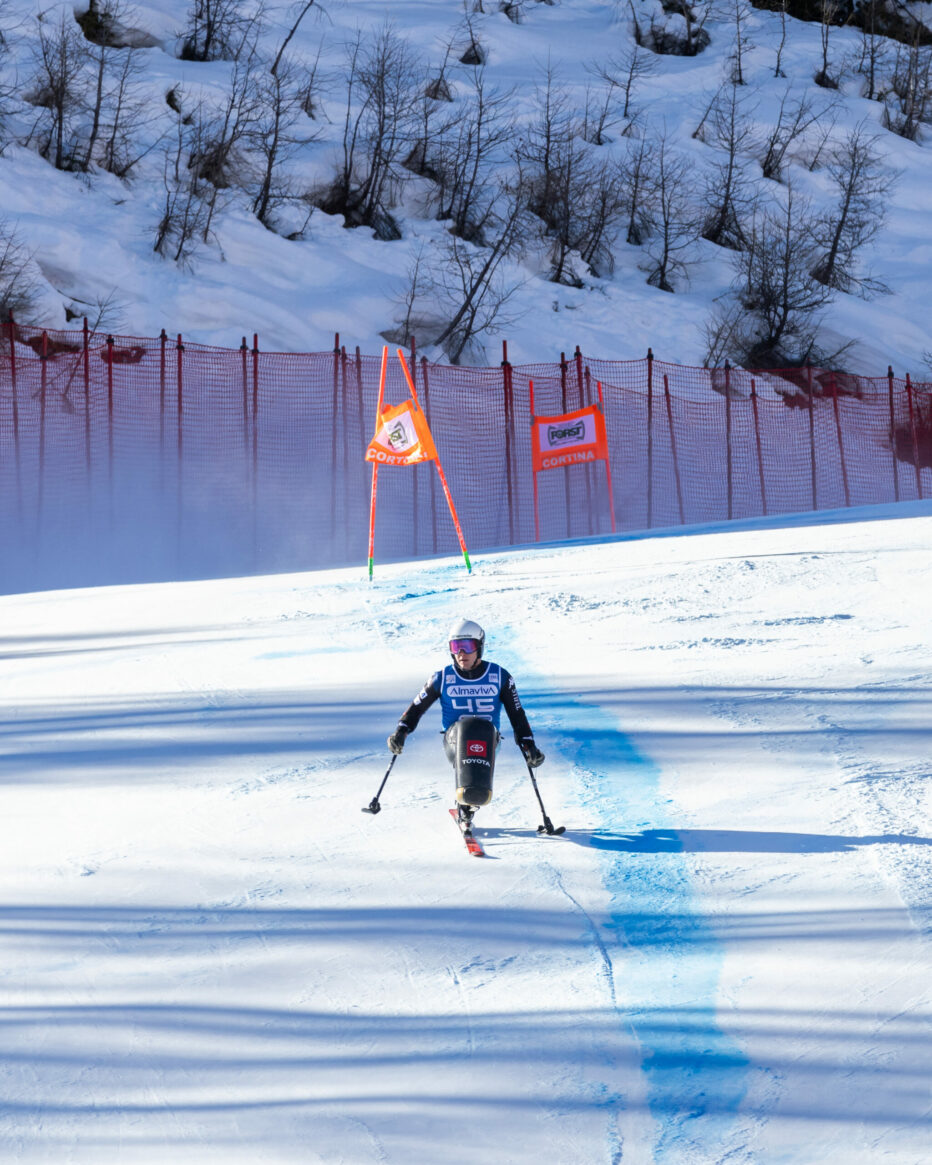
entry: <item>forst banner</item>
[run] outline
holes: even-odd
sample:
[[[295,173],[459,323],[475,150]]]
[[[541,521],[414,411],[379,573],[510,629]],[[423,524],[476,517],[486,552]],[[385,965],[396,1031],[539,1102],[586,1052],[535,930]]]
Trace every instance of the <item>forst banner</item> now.
[[[399,405],[388,408],[381,413],[379,425],[375,437],[367,448],[365,460],[384,465],[410,465],[437,459],[437,453],[426,420],[416,403],[411,399]]]
[[[604,418],[600,404],[593,405],[561,416],[534,416],[533,421],[532,437],[533,469],[535,473],[550,469],[608,459],[608,450]]]

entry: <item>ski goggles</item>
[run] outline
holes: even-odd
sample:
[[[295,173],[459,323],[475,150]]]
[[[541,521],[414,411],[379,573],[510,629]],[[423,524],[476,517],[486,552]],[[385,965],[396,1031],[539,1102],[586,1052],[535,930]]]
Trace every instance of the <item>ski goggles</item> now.
[[[451,654],[455,654],[459,652],[463,652],[467,654],[478,652],[479,648],[479,641],[472,638],[464,638],[462,639],[453,639],[449,641],[449,647]]]

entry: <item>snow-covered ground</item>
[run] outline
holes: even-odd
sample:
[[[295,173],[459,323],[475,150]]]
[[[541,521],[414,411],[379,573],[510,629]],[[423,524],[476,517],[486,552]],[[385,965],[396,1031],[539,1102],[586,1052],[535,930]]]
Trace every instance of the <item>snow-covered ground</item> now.
[[[919,504],[480,556],[471,577],[455,558],[379,568],[370,587],[362,570],[2,597],[2,746],[0,1040],[0,1159],[13,1162],[396,1162],[727,1165],[923,1165],[932,1135],[930,995],[932,675],[928,591],[932,505]],[[490,655],[513,670],[547,761],[538,774],[547,811],[567,835],[538,839],[534,794],[510,738],[500,751],[495,800],[476,817],[489,857],[469,858],[446,812],[453,790],[431,712],[393,769],[378,817],[361,814],[386,770],[385,735],[427,674],[444,660],[445,627],[461,613],[487,625]]]
[[[431,218],[424,179],[410,181],[394,210],[404,236],[396,242],[379,242],[368,228],[344,230],[342,217],[315,209],[300,240],[281,237],[301,227],[303,213],[282,211],[281,234],[266,231],[250,211],[250,198],[234,189],[226,191],[209,246],[203,247],[186,270],[153,254],[156,227],[165,203],[163,147],[175,134],[175,117],[165,101],[169,90],[183,95],[187,115],[202,103],[222,101],[232,66],[225,62],[196,63],[177,59],[189,5],[187,0],[128,6],[127,22],[158,42],[140,51],[140,91],[149,105],[139,140],[152,148],[126,183],[99,171],[89,177],[56,171],[30,148],[38,111],[11,101],[4,131],[10,140],[0,157],[0,215],[34,254],[40,295],[31,321],[47,327],[64,327],[66,308],[94,319],[99,301],[111,300],[104,330],[154,337],[163,327],[190,340],[236,347],[256,331],[264,350],[330,351],[336,331],[351,350],[358,343],[365,353],[378,354],[383,333],[403,317],[408,274],[419,249],[429,256],[446,236],[446,226]],[[843,366],[866,375],[884,375],[889,364],[919,381],[928,378],[932,154],[921,135],[918,143],[897,136],[882,127],[883,106],[862,96],[863,78],[855,71],[862,36],[853,28],[833,28],[829,37],[832,69],[841,78],[838,92],[817,87],[813,78],[821,66],[820,24],[790,20],[781,58],[783,76],[775,76],[782,26],[777,12],[759,11],[741,1],[716,7],[706,22],[710,46],[694,57],[653,56],[654,72],[635,87],[634,104],[640,112],[635,139],[622,139],[618,124],[604,147],[605,156],[620,156],[639,135],[656,143],[662,135],[688,168],[695,198],[723,154],[692,136],[711,100],[731,72],[738,14],[741,17],[746,85],[741,96],[748,122],[741,154],[767,203],[786,198],[786,186],[761,178],[761,142],[771,130],[781,101],[808,99],[824,113],[790,148],[785,178],[799,197],[812,200],[811,221],[834,204],[824,163],[831,149],[860,124],[897,180],[885,203],[886,223],[881,233],[862,250],[859,274],[871,273],[892,291],[870,300],[840,293],[825,313],[821,347],[828,352],[851,342]],[[632,48],[631,13],[647,26],[653,17],[671,25],[683,17],[666,14],[657,0],[559,0],[525,5],[521,24],[511,23],[496,0],[327,0],[314,6],[289,44],[288,53],[305,69],[318,63],[322,94],[316,119],[301,130],[317,138],[298,152],[286,169],[289,188],[298,195],[329,183],[340,156],[345,99],[341,78],[347,45],[359,28],[368,35],[388,21],[426,64],[437,70],[451,39],[462,48],[466,12],[487,53],[484,81],[491,91],[513,92],[512,107],[522,126],[533,118],[538,92],[549,64],[570,105],[583,110],[587,93],[597,103],[601,92],[590,66],[605,66]],[[614,272],[585,276],[582,288],[547,282],[547,243],[531,244],[508,278],[522,284],[513,301],[514,317],[499,333],[483,337],[485,362],[498,364],[503,337],[515,364],[555,359],[579,345],[588,357],[640,359],[651,346],[657,358],[700,365],[707,349],[704,328],[716,301],[736,278],[730,251],[699,239],[684,252],[689,271],[676,279],[676,295],[646,285],[646,257],[651,244],[613,246]],[[29,90],[39,26],[36,5],[26,0],[8,0],[1,25],[11,48],[2,80],[20,97]],[[298,6],[269,3],[261,48],[269,59],[281,44]],[[451,58],[448,74],[453,94],[465,109],[473,70]],[[45,28],[87,6],[74,0],[41,7]],[[880,84],[890,90],[894,45],[889,45]],[[698,19],[709,5],[695,3]]]

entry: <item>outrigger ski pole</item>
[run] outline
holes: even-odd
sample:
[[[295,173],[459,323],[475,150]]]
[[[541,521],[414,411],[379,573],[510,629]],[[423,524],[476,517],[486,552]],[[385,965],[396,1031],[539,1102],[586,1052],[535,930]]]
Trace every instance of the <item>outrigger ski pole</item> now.
[[[526,761],[529,775],[543,816],[543,823],[537,827],[537,832],[540,834],[546,833],[548,835],[562,835],[565,831],[565,826],[554,827],[551,820],[546,813],[533,770],[529,762]]]
[[[378,791],[367,807],[363,807],[361,811],[373,814],[374,815],[380,812],[381,808],[379,798],[384,788],[390,773],[397,758],[398,754],[393,754],[387,770],[379,787]]]

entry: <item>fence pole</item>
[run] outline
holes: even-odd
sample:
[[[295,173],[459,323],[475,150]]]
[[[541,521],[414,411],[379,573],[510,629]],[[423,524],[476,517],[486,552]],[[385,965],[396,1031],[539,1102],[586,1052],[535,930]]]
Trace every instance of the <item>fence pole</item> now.
[[[438,552],[437,507],[436,500],[436,480],[433,474],[429,474],[429,481],[432,549],[434,554]],[[421,365],[424,399],[424,411],[430,431],[433,432],[431,421],[429,381],[427,357],[421,356]]]
[[[647,354],[647,529],[652,528],[653,520],[653,436],[652,429],[653,407],[653,364],[654,356],[650,347]]]
[[[535,434],[535,406],[533,380],[529,379],[529,399],[531,419],[532,447],[532,467],[535,537],[536,542],[540,541],[539,499],[537,475],[533,462]]]
[[[588,463],[584,466],[586,477],[587,499],[590,515],[590,534],[594,534],[594,513],[592,500],[593,496],[593,482],[594,464]],[[585,399],[591,401],[592,397],[591,382],[591,373],[588,364],[585,368]],[[585,407],[582,390],[580,394],[580,407]],[[576,354],[581,354],[578,346]]]
[[[813,512],[818,509],[817,496],[817,481],[814,424],[814,397],[812,379],[812,367],[807,364],[807,383],[809,410],[809,427],[812,505]]]
[[[593,464],[586,464],[583,469],[585,477],[586,503],[590,536],[594,534],[593,491],[592,480]],[[576,367],[578,398],[578,408],[585,407],[583,383],[582,353],[578,344],[575,349],[574,358]]]
[[[111,499],[111,509],[113,504],[114,468],[114,406],[113,373],[114,339],[113,335],[108,335],[106,340],[107,350],[107,374],[108,394],[107,398],[108,432],[108,474]]]
[[[337,446],[339,357],[340,351],[339,333],[335,333],[333,357],[332,393],[331,408],[331,458],[329,478],[330,482],[330,546],[332,547],[335,541],[337,500],[336,494],[338,489],[337,472]]]
[[[416,557],[419,540],[419,466],[415,464],[412,468],[411,476],[412,480],[413,532],[413,553]],[[416,343],[415,336],[410,337],[410,372],[412,383],[416,386],[417,369],[415,362]]]
[[[258,532],[259,524],[258,505],[259,501],[258,478],[258,386],[259,364],[258,336],[255,332],[253,336],[252,360],[253,372],[252,395],[252,521],[253,528],[252,537],[254,562],[257,570],[259,566]]]
[[[607,456],[605,462],[605,468],[609,505],[609,509],[611,525],[611,532],[616,534],[616,522],[614,506],[613,489],[611,470],[610,456]],[[601,382],[597,380],[597,391],[598,403],[602,411],[603,421],[605,416],[604,402]]]
[[[348,363],[345,345],[342,344],[340,361],[341,371],[342,448],[343,464],[342,492],[343,503],[344,551],[348,558],[350,547],[350,515],[349,511],[350,501],[348,485],[349,467],[349,406],[347,386],[347,367]]]
[[[842,476],[846,508],[851,506],[849,482],[847,472],[839,405],[837,381],[833,372],[831,378],[833,406],[839,452],[840,465]]]
[[[681,478],[679,468],[673,417],[671,393],[669,389],[668,376],[664,374],[664,390],[668,419],[673,465],[679,512],[680,524],[685,524],[685,514]]]
[[[367,443],[365,429],[361,354],[360,345],[355,346],[355,364],[357,399],[357,416],[360,447],[365,447]],[[364,486],[364,477],[360,474],[360,481]]]
[[[888,366],[889,433],[892,456],[892,463],[894,490],[894,498],[897,503],[900,499],[896,443],[894,391],[894,377],[892,366]]]
[[[89,328],[87,316],[83,320],[83,371],[85,415],[85,453],[88,487],[88,503],[90,506],[90,492],[92,484],[91,416],[90,393],[89,337]]]
[[[913,391],[910,374],[906,373],[906,387],[913,452],[917,491],[918,499],[923,499],[919,453],[918,432],[914,407]]]
[[[16,379],[16,358],[15,341],[17,328],[12,310],[9,314],[10,342],[11,378],[15,387]]]
[[[159,400],[160,408],[160,449],[164,448],[165,413],[166,393],[167,349],[168,335],[163,326],[160,336],[160,396]]]
[[[37,530],[40,540],[42,529],[42,514],[44,502],[44,475],[46,420],[48,340],[47,331],[43,330],[41,340],[41,347],[40,360],[41,364],[39,446],[37,506],[36,514]]]
[[[246,338],[243,335],[240,350],[241,354],[242,404],[243,432],[243,444],[244,450],[248,455],[249,441],[249,403],[248,380],[248,348]]]
[[[763,517],[768,515],[767,505],[760,425],[758,398],[755,379],[751,379],[751,396],[755,435]]]
[[[176,343],[176,421],[177,429],[176,438],[177,460],[177,505],[176,518],[177,549],[180,566],[183,549],[183,357],[184,349],[182,341],[182,335],[178,333]]]
[[[567,468],[563,473],[564,481],[565,507],[566,513],[566,537],[571,538],[571,499],[570,476]],[[562,413],[566,413],[568,408],[567,389],[567,372],[568,368],[565,353],[560,352],[561,389]]]
[[[11,397],[14,452],[14,456],[17,492],[17,517],[21,529],[23,520],[23,497],[19,419],[15,342],[16,326],[12,311],[9,318],[10,340]]]
[[[730,373],[731,369],[730,362],[726,359],[724,369],[725,375],[726,453],[727,518],[732,521],[733,515],[733,466],[732,443],[732,410],[730,386]]]
[[[505,457],[507,498],[509,533],[509,545],[515,545],[515,527],[513,475],[514,408],[511,374],[511,366],[508,360],[507,340],[502,340],[503,355],[501,365],[502,373],[503,402],[505,426]]]

